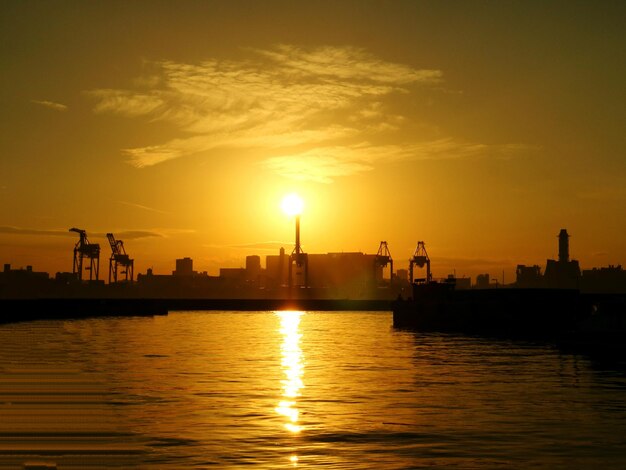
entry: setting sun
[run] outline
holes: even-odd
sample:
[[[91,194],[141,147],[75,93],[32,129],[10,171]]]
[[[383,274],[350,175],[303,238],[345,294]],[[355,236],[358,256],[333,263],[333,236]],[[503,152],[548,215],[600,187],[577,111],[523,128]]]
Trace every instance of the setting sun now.
[[[292,216],[301,214],[304,206],[303,200],[295,193],[291,193],[284,197],[281,203],[281,208],[287,215]]]

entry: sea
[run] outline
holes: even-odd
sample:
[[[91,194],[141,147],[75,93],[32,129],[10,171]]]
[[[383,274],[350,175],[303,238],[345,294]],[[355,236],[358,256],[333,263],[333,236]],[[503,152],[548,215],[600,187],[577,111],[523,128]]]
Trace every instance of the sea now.
[[[587,356],[547,344],[458,335],[394,330],[391,312],[260,311],[256,312],[190,311],[152,317],[112,317],[15,323],[0,326],[0,468],[93,469],[127,468],[152,469],[250,468],[395,469],[432,468],[475,469],[626,469],[626,364],[616,358]]]

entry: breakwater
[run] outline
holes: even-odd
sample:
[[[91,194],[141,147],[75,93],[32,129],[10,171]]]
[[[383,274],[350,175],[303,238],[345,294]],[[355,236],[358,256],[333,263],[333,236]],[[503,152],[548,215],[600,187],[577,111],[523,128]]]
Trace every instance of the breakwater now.
[[[427,331],[529,340],[537,340],[580,351],[604,352],[626,357],[626,296],[619,294],[581,294],[578,290],[556,289],[512,289],[456,290],[444,284],[434,283],[414,286],[413,299],[395,301],[392,308],[394,328],[409,329],[423,332]]]
[[[170,311],[197,310],[255,311],[290,310],[325,311],[391,311],[391,301],[385,300],[319,299],[225,299],[179,298],[169,299],[107,298],[38,298],[36,299],[0,299],[0,323],[50,319],[71,319],[116,316],[142,316],[165,315]]]

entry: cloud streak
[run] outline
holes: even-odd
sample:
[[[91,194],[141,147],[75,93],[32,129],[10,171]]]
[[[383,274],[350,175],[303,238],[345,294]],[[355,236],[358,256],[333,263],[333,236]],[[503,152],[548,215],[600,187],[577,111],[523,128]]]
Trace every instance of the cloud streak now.
[[[329,183],[338,177],[360,173],[372,170],[378,163],[405,160],[435,160],[479,157],[487,154],[506,157],[516,154],[527,147],[516,145],[509,145],[489,146],[482,144],[457,142],[449,138],[429,141],[394,145],[373,145],[364,143],[348,146],[322,147],[302,152],[269,158],[261,163],[266,168],[288,178],[302,181],[307,180],[322,183]]]
[[[227,246],[233,248],[250,249],[270,251],[277,251],[281,248],[286,248],[284,249],[289,250],[293,244],[293,242],[267,241],[265,242],[255,242],[246,244],[232,245]]]
[[[172,214],[169,212],[158,209],[150,207],[135,203],[124,201],[116,201],[117,203],[131,207],[147,211],[152,212],[163,214]]]
[[[26,235],[33,236],[59,236],[76,238],[76,234],[67,230],[47,230],[15,227],[9,226],[0,226],[0,234]],[[123,239],[137,239],[155,237],[164,237],[163,234],[153,231],[129,230],[117,231],[115,233],[116,238]],[[105,238],[107,233],[94,232],[87,232],[88,237],[97,238]]]
[[[56,111],[60,111],[62,112],[67,111],[68,108],[69,107],[63,104],[51,101],[45,100],[31,100],[32,103],[37,104]]]
[[[0,233],[7,234],[26,235],[49,236],[76,236],[68,231],[56,230],[43,230],[37,229],[21,228],[9,226],[0,226]]]
[[[253,250],[261,250],[265,251],[274,252],[280,250],[280,248],[285,248],[288,252],[293,245],[293,242],[269,241],[263,242],[254,242],[242,244],[226,245],[220,245],[216,244],[202,245],[207,248],[218,249],[232,248],[236,249]]]

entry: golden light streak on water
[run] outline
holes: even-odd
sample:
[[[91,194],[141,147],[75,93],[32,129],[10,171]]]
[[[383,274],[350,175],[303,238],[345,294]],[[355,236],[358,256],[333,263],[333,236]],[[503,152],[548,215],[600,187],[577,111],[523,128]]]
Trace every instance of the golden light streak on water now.
[[[304,361],[300,343],[301,334],[299,332],[300,317],[305,313],[298,311],[283,311],[275,313],[280,319],[280,332],[283,337],[281,348],[281,364],[285,378],[281,380],[282,388],[282,398],[275,409],[278,414],[286,418],[284,428],[291,433],[297,435],[302,431],[302,426],[298,425],[299,413],[296,399],[300,394],[300,389],[304,387],[302,379],[304,371]],[[297,467],[298,455],[290,455],[290,462]]]

